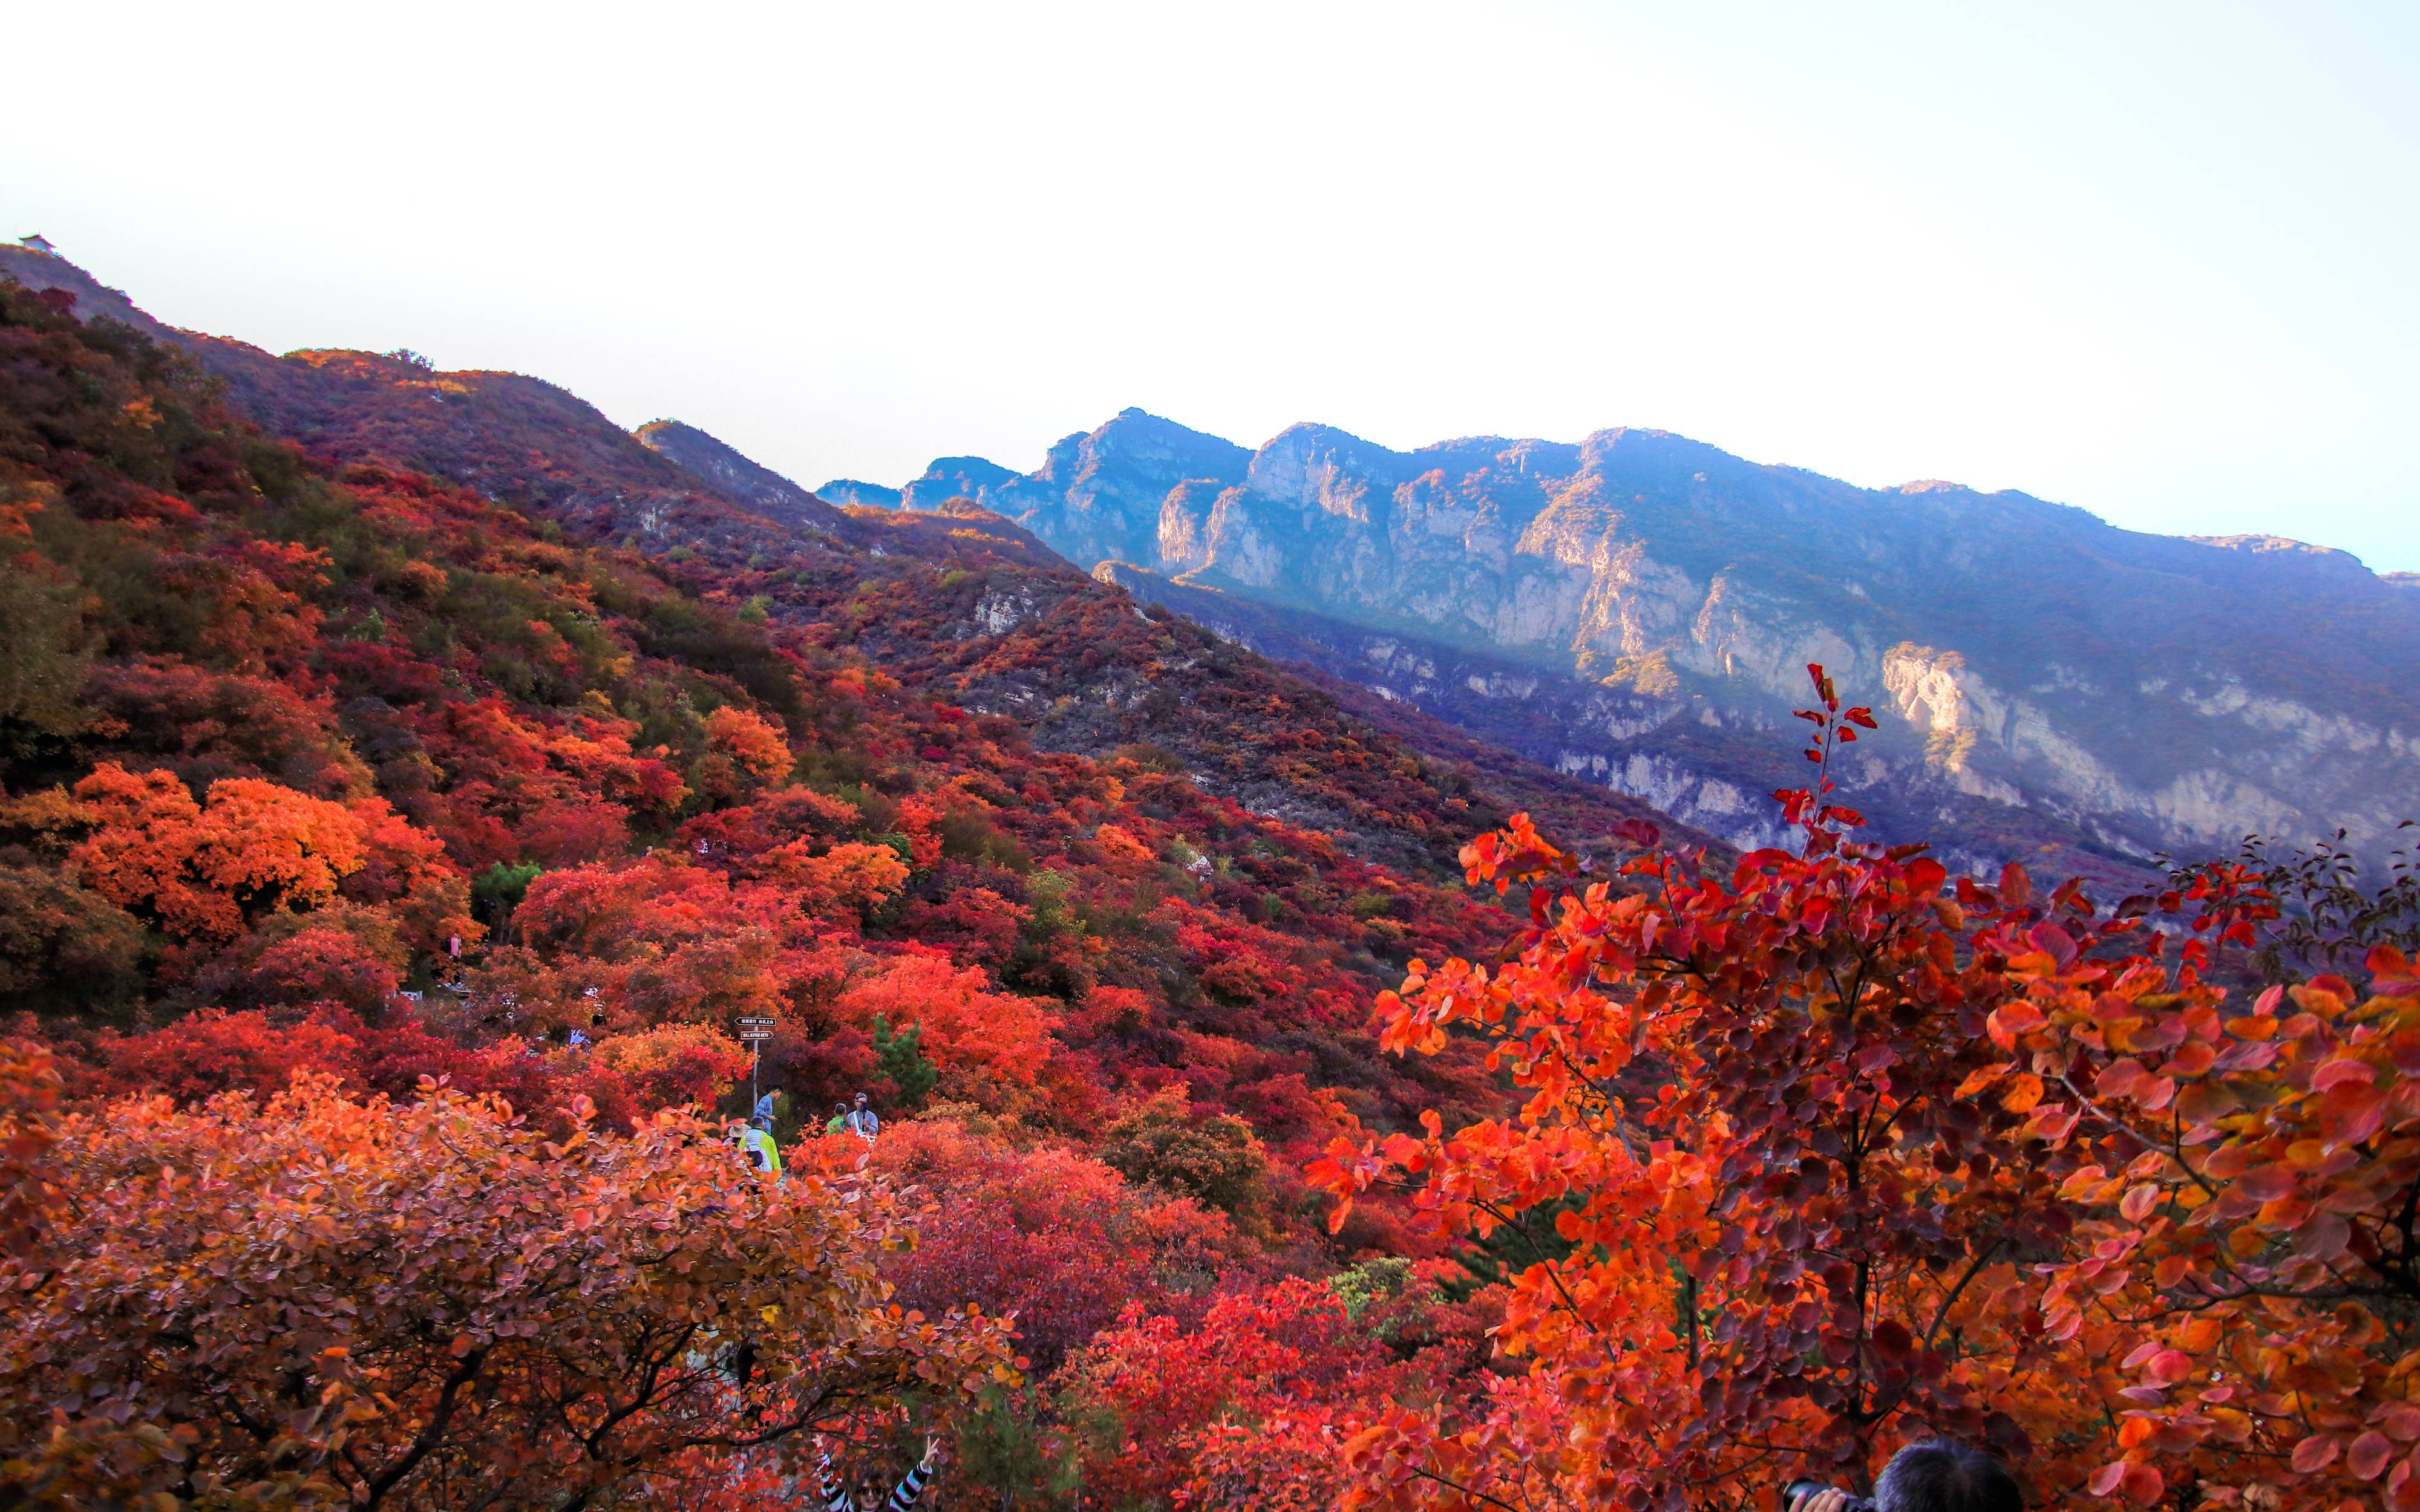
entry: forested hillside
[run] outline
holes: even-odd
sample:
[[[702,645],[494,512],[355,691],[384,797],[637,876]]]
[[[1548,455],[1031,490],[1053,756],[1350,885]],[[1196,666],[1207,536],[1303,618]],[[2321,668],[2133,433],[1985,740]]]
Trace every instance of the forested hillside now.
[[[947,1030],[927,1030],[941,1094],[1071,1131],[1093,1126],[1121,1096],[1170,1087],[1253,1118],[1262,1139],[1295,1147],[1323,1130],[1322,1095],[1398,1119],[1436,1088],[1393,1089],[1362,1028],[1368,997],[1414,953],[1481,948],[1510,921],[1439,878],[1437,863],[1506,810],[1253,659],[1063,570],[997,520],[869,521],[870,548],[825,551],[702,494],[582,492],[647,479],[541,466],[529,487],[565,484],[563,513],[628,507],[690,544],[583,542],[560,525],[414,471],[299,453],[238,421],[183,354],[15,293],[8,330],[10,696],[6,717],[14,888],[10,1004],[88,1027],[95,1077],[138,1051],[116,1032],[205,1008],[235,1011],[215,1037],[315,1003],[380,1020],[397,986],[422,991],[427,1026],[545,1045],[582,1029],[598,1049],[545,1067],[685,1066],[693,1090],[730,1084],[729,1020],[761,1011],[798,1021],[768,1048],[767,1079],[809,1105],[882,1080],[867,1035],[890,977],[941,982],[1029,1031],[1000,1063],[954,1065]],[[380,360],[355,359],[336,383],[362,386]]]
[[[1411,1066],[1377,1054],[1369,1005],[1412,958],[1492,950],[1513,920],[1462,886],[1454,851],[1521,804],[1559,805],[1578,840],[1642,836],[1643,810],[1544,772],[1432,761],[1249,654],[1086,578],[997,516],[843,513],[810,498],[754,498],[675,466],[558,390],[507,375],[438,375],[407,356],[266,353],[78,313],[72,291],[0,285],[0,619],[11,657],[0,688],[0,1014],[54,1057],[70,1107],[161,1093],[184,1105],[318,1075],[336,1097],[496,1093],[559,1135],[581,1099],[602,1129],[633,1130],[677,1104],[745,1111],[751,1062],[732,1032],[742,1015],[776,1022],[759,1069],[794,1161],[811,1166],[831,1105],[862,1089],[895,1128],[876,1161],[939,1204],[891,1281],[925,1307],[1016,1312],[1035,1384],[991,1405],[1004,1444],[1066,1416],[1060,1363],[1133,1305],[1134,1348],[1227,1294],[1244,1329],[1331,1305],[1282,1278],[1325,1277],[1371,1256],[1435,1253],[1383,1212],[1329,1236],[1298,1171],[1342,1127],[1490,1113],[1503,1096],[1474,1053]],[[1082,1446],[1063,1431],[1045,1462],[994,1465],[1005,1482],[1073,1473]],[[1189,1462],[1171,1440],[1152,1475],[1172,1486]],[[1169,1403],[1172,1432],[1217,1402]]]
[[[1958,877],[1922,845],[1869,843],[1847,786],[1883,719],[1808,666],[1805,736],[1746,855],[1343,683],[1294,673],[1069,564],[1023,528],[964,499],[834,506],[674,422],[628,435],[566,393],[513,374],[441,373],[408,353],[269,353],[161,327],[53,258],[0,293],[0,1505],[197,1508],[787,1506],[850,1486],[865,1507],[923,1451],[948,1495],[1005,1509],[1743,1510],[1802,1473],[1866,1489],[1900,1444],[1947,1432],[2002,1456],[2041,1504],[2420,1507],[2412,1319],[2420,1304],[2420,877],[2367,878],[2341,855],[2261,855],[2151,875]],[[783,1168],[736,1142],[756,1074]],[[838,1121],[862,1092],[883,1127]]]

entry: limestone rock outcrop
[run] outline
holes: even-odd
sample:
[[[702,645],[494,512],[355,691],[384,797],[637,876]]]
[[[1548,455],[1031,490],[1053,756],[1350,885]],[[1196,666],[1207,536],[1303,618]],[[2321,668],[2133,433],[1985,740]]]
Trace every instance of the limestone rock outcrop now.
[[[1885,723],[1849,774],[1869,802],[1984,866],[2050,842],[2118,859],[2223,851],[2252,831],[2305,841],[2343,830],[2373,855],[2400,842],[2399,820],[2420,815],[2420,595],[2403,575],[2375,576],[2346,553],[2270,537],[2170,538],[2120,531],[2074,507],[1936,482],[1867,490],[1793,468],[1760,465],[1664,431],[1606,429],[1576,443],[1473,437],[1399,454],[1328,426],[1295,425],[1254,452],[1131,409],[1089,434],[1067,437],[1027,474],[977,458],[949,458],[901,491],[910,509],[961,494],[1020,523],[1083,568],[1116,563],[1116,579],[1237,636],[1501,738],[1518,738],[1523,752],[1635,793],[1743,843],[1761,839],[1768,819],[1758,781],[1787,775],[1787,716],[1818,661]]]

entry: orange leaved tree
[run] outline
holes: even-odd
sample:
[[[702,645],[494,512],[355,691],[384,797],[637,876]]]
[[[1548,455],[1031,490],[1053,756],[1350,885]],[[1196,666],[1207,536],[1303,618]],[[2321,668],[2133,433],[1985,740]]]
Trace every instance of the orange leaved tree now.
[[[892,1198],[878,1185],[807,1175],[775,1185],[686,1115],[663,1114],[625,1138],[576,1127],[562,1143],[522,1125],[502,1103],[433,1088],[411,1106],[350,1100],[306,1077],[261,1104],[234,1094],[182,1111],[164,1099],[127,1100],[98,1113],[57,1114],[40,1056],[0,1055],[0,1143],[12,1181],[0,1277],[0,1504],[40,1505],[585,1506],[655,1500],[747,1470],[796,1473],[809,1431],[910,1393],[948,1396],[1015,1380],[1004,1328],[979,1316],[930,1319],[888,1305],[878,1252],[908,1238]]]
[[[412,827],[378,797],[337,804],[257,779],[224,778],[209,785],[205,801],[197,804],[182,781],[166,770],[133,772],[105,761],[75,786],[71,814],[91,831],[69,855],[70,865],[84,884],[122,908],[151,916],[172,935],[225,942],[263,914],[307,911],[334,902],[342,888],[399,904],[397,912],[426,941],[479,931],[465,915],[468,888],[434,837]]]
[[[1516,1115],[1447,1134],[1432,1114],[1425,1136],[1342,1142],[1313,1175],[1346,1196],[1396,1170],[1417,1182],[1414,1206],[1451,1238],[1485,1238],[1511,1227],[1539,1244],[1538,1260],[1512,1277],[1500,1350],[1531,1363],[1469,1422],[1396,1412],[1357,1440],[1353,1452],[1371,1483],[1411,1505],[1743,1505],[1778,1475],[1838,1463],[1855,1473],[1905,1418],[2024,1449],[2027,1427],[1993,1399],[2008,1372],[2033,1365],[2024,1336],[1979,1319],[2029,1256],[2056,1252],[2067,1217],[2024,1157],[2019,1113],[1955,1095],[1991,1051],[1982,1016],[2011,992],[1990,954],[1968,944],[1943,867],[1919,854],[1855,845],[1821,774],[1812,789],[1783,798],[1805,847],[1748,854],[1727,878],[1658,852],[1630,862],[1628,888],[1587,879],[1522,819],[1465,851],[1473,881],[1572,883],[1560,895],[1533,888],[1530,925],[1497,965],[1415,963],[1404,993],[1380,999],[1388,1048],[1434,1053],[1453,1034],[1481,1035],[1528,1097]],[[1870,717],[1840,708],[1819,673],[1818,773]]]
[[[1815,669],[1814,784],[1778,795],[1803,843],[1745,856],[1727,877],[1654,851],[1595,881],[1521,820],[1464,851],[1473,882],[1531,883],[1530,922],[1495,964],[1415,964],[1403,993],[1380,999],[1388,1048],[1434,1054],[1452,1036],[1478,1037],[1528,1097],[1516,1115],[1448,1133],[1432,1114],[1423,1135],[1339,1139],[1312,1176],[1344,1198],[1387,1182],[1449,1239],[1529,1246],[1497,1341],[1509,1373],[1465,1411],[1389,1411],[1351,1439],[1352,1504],[1410,1507],[1750,1506],[1802,1472],[1864,1483],[1900,1442],[1949,1432],[2007,1455],[2044,1503],[2100,1494],[2149,1504],[2175,1490],[2218,1504],[2324,1507],[2365,1490],[2400,1507],[2420,1491],[2405,1457],[2416,1439],[2412,1227],[2420,1159],[2420,1012],[2400,956],[2374,953],[2379,996],[2329,978],[2237,1008],[2206,974],[2209,932],[2249,942],[2260,903],[2239,872],[2099,915],[2072,884],[2040,898],[2015,866],[1992,888],[1951,879],[1919,850],[1856,843],[1858,816],[1830,800],[1831,758],[1870,722]],[[2147,915],[2190,913],[2203,935],[2174,953]]]
[[[2274,908],[2257,875],[2233,866],[2206,868],[2183,899],[2199,932],[2177,974],[2077,957],[2055,937],[2009,964],[2028,992],[1993,1015],[1990,1036],[2005,1057],[1976,1078],[2034,1103],[2027,1126],[2079,1211],[2074,1242],[2046,1274],[2040,1326],[2063,1344],[2117,1427],[2115,1448],[2088,1479],[2091,1491],[2149,1505],[2168,1498],[2267,1508],[2381,1504],[2395,1512],[2420,1510],[2420,968],[2383,942],[2366,951],[2367,990],[2331,973],[2237,1006],[2200,975],[2212,936],[2252,945]]]

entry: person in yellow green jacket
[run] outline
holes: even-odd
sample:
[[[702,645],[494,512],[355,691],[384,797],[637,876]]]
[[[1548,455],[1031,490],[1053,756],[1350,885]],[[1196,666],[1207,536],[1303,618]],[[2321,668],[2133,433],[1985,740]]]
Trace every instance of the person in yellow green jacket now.
[[[778,1146],[771,1132],[770,1117],[759,1116],[742,1133],[738,1146],[758,1171],[773,1174],[779,1181],[783,1179],[783,1165]]]

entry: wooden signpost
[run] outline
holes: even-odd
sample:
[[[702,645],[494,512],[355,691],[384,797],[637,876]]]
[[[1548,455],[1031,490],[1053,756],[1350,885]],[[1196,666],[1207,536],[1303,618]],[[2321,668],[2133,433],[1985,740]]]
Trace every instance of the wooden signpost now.
[[[752,1115],[758,1104],[758,1067],[762,1041],[771,1038],[777,1022],[769,1017],[742,1016],[737,1020],[737,1039],[751,1045],[752,1057],[751,1079],[752,1085]]]

